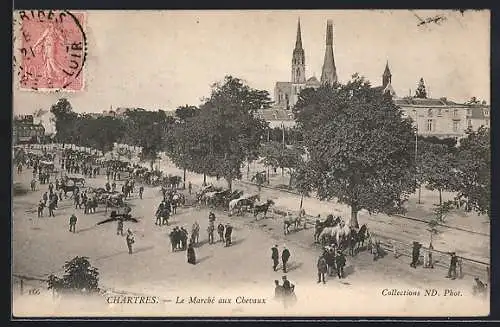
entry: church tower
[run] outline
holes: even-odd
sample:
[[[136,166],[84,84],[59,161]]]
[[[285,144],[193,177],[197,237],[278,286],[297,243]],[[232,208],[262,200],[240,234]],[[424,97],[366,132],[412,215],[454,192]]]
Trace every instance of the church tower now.
[[[382,78],[382,86],[384,90],[387,86],[387,85],[391,84],[392,75],[388,65],[388,61],[387,60],[386,65]]]
[[[332,85],[337,82],[337,75],[334,58],[333,51],[333,25],[331,20],[327,20],[326,41],[326,46],[325,53],[324,62],[322,70],[321,80],[321,84],[328,83]]]
[[[305,75],[305,53],[303,47],[302,49],[301,32],[300,20],[299,18],[298,23],[296,40],[295,49],[293,50],[292,63],[292,78],[291,80],[292,84],[302,84],[306,82]]]

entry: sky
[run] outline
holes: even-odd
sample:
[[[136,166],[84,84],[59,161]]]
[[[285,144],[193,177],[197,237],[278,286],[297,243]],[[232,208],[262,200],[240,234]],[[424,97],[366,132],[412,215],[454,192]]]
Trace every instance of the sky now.
[[[326,20],[332,19],[334,27],[334,54],[339,82],[347,82],[356,71],[376,85],[380,85],[383,71],[388,60],[392,75],[392,84],[398,96],[406,96],[410,91],[414,93],[419,79],[423,77],[431,97],[444,97],[457,101],[464,101],[473,96],[490,102],[490,13],[486,11],[461,13],[452,11],[406,10],[389,11],[385,10],[273,11],[151,11],[88,11],[85,26],[88,43],[88,57],[84,68],[85,78],[85,90],[75,93],[47,93],[19,90],[16,77],[13,86],[13,114],[29,114],[40,108],[47,110],[61,97],[67,97],[76,112],[100,112],[119,107],[139,107],[149,110],[172,110],[181,105],[199,105],[202,98],[210,96],[210,84],[222,80],[227,73],[243,79],[252,87],[267,90],[273,96],[275,81],[290,81],[292,52],[295,45],[297,19],[301,20],[302,40],[306,58],[306,77],[316,76],[320,79],[325,49]],[[417,26],[419,20],[415,15],[424,18],[442,14],[447,19],[440,25]]]

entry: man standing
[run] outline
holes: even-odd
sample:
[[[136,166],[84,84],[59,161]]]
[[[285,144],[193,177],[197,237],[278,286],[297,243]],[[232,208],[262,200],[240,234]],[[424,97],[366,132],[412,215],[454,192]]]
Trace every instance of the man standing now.
[[[187,262],[194,265],[195,263],[196,265],[196,257],[194,248],[192,243],[189,243],[187,250]]]
[[[49,217],[55,217],[54,212],[56,206],[56,202],[53,197],[52,198],[49,203],[48,210],[49,208]]]
[[[226,242],[225,246],[228,247],[231,245],[232,245],[231,234],[232,236],[232,230],[233,228],[228,222],[225,227],[225,238]]]
[[[279,255],[278,246],[276,245],[274,245],[271,250],[272,250],[272,255],[271,257],[273,261],[273,270],[276,271],[279,263]]]
[[[111,185],[111,191],[114,192],[115,192],[116,188],[116,184],[113,180],[113,183]]]
[[[337,250],[336,260],[336,264],[337,272],[339,279],[344,278],[344,267],[346,263],[346,259],[344,254],[339,250]]]
[[[416,267],[418,263],[420,254],[420,250],[421,244],[415,241],[413,243],[412,257],[412,261],[410,265],[411,267],[416,268]]]
[[[159,206],[156,212],[156,218],[155,225],[159,225],[161,226],[162,221],[162,217],[164,209],[165,203],[162,201]]]
[[[448,272],[448,276],[447,274],[446,278],[450,278],[453,280],[455,280],[457,276],[456,268],[457,268],[458,257],[457,257],[455,252],[451,252],[450,255],[451,255],[449,271]]]
[[[208,234],[208,238],[209,244],[213,244],[214,242],[214,229],[215,229],[213,221],[210,221],[207,230]]]
[[[46,191],[43,195],[43,201],[45,206],[47,205],[48,197],[48,195]]]
[[[224,242],[224,231],[225,227],[224,227],[223,223],[219,223],[218,227],[217,228],[218,233],[219,237],[219,240],[220,242]]]
[[[43,211],[45,207],[45,205],[43,201],[44,200],[40,200],[39,204],[38,205],[38,217],[42,217],[43,215]]]
[[[286,273],[286,265],[291,255],[289,251],[286,246],[285,246],[282,252],[282,260],[283,272]]]
[[[141,185],[139,189],[139,195],[140,199],[144,199],[143,198],[144,187]]]
[[[119,235],[123,236],[123,230],[124,224],[122,219],[120,219],[118,220],[117,231],[117,235]]]
[[[209,223],[214,223],[216,219],[215,214],[212,212],[210,212],[209,215]]]
[[[77,218],[75,214],[72,214],[72,215],[69,220],[69,231],[74,233],[76,232],[76,228]]]
[[[188,190],[190,196],[192,193],[192,185],[190,180],[188,184]]]
[[[129,252],[127,253],[132,254],[132,245],[135,243],[134,236],[131,230],[129,229],[128,228],[126,239],[128,250]]]
[[[317,263],[318,275],[318,279],[317,283],[323,282],[324,285],[325,283],[325,275],[327,272],[327,263],[325,258],[322,254],[322,256],[320,256]]]

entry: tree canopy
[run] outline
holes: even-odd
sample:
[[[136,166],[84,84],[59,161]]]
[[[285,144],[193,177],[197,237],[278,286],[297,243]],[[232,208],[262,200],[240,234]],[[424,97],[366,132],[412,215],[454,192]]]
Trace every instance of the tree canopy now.
[[[476,131],[467,131],[467,137],[461,140],[458,148],[457,159],[457,181],[453,189],[459,193],[458,196],[468,201],[468,208],[482,214],[490,215],[491,183],[491,161],[490,138],[490,129],[486,127],[481,127]]]
[[[416,90],[415,97],[420,98],[427,98],[427,93],[423,78],[420,78],[418,85]]]
[[[415,131],[409,118],[403,118],[400,110],[394,103],[391,97],[371,87],[369,82],[355,74],[350,82],[344,85],[322,86],[316,90],[308,89],[301,93],[294,110],[298,125],[302,132],[310,159],[304,168],[309,174],[299,173],[298,177],[308,179],[298,182],[302,185],[312,185],[320,199],[335,199],[351,206],[351,225],[358,226],[357,214],[362,208],[372,212],[394,213],[403,211],[403,203],[416,188],[414,145]]]

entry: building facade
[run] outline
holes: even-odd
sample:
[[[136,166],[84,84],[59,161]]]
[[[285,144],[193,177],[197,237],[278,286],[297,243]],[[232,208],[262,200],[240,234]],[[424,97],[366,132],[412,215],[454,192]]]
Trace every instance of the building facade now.
[[[41,143],[43,138],[45,134],[45,129],[43,125],[34,123],[34,117],[31,115],[26,115],[22,116],[18,116],[14,118],[12,134],[13,142],[14,145],[18,144],[35,143]]]

